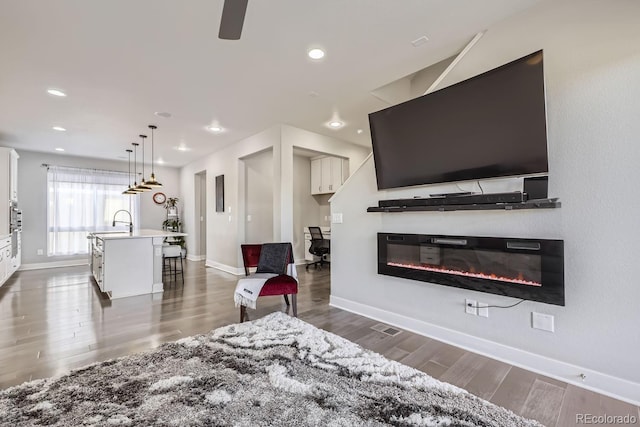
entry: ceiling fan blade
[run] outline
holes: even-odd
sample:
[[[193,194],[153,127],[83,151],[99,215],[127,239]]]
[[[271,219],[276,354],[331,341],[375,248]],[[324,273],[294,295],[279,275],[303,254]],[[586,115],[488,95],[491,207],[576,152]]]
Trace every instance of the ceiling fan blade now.
[[[241,35],[246,11],[248,0],[225,0],[221,17],[219,33],[219,38],[229,40],[239,40]]]

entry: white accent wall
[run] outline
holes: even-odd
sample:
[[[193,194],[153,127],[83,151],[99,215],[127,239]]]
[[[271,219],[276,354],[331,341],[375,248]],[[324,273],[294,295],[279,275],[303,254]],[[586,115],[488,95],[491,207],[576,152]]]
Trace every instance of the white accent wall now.
[[[640,178],[640,24],[640,1],[566,1],[542,3],[489,29],[485,35],[442,83],[444,87],[543,48],[547,98],[550,197],[559,197],[563,208],[546,210],[389,213],[365,213],[381,199],[404,198],[457,190],[455,185],[417,187],[392,191],[377,191],[373,159],[368,160],[332,200],[332,213],[343,213],[344,224],[332,224],[332,304],[414,330],[582,386],[636,403],[640,402],[640,309],[640,281],[638,272],[640,231],[640,201],[636,188]],[[389,232],[564,239],[566,307],[530,302],[508,309],[490,309],[489,319],[465,314],[464,299],[469,298],[495,305],[510,305],[515,299],[421,282],[377,275],[376,232]],[[555,315],[555,334],[530,328],[532,311]],[[498,191],[521,184],[518,180],[483,181],[484,191]],[[475,184],[464,183],[461,188],[473,190]],[[578,376],[586,373],[584,383]]]
[[[338,156],[349,159],[350,164],[359,165],[369,153],[370,149],[341,140],[285,125],[277,125],[250,137],[236,142],[197,161],[184,166],[180,171],[181,193],[184,197],[186,214],[183,218],[186,233],[191,233],[195,228],[195,215],[189,212],[194,212],[195,198],[194,174],[206,170],[207,188],[214,189],[213,181],[215,176],[225,174],[225,213],[215,212],[215,194],[210,190],[207,199],[207,244],[206,265],[237,274],[243,273],[240,244],[248,242],[245,235],[247,210],[245,193],[246,189],[247,163],[242,159],[251,159],[253,155],[270,150],[272,154],[273,170],[273,205],[273,240],[295,242],[294,231],[294,184],[298,178],[294,172],[294,147]],[[187,248],[195,241],[194,236],[190,235],[186,238]],[[264,162],[260,162],[262,171],[266,167]]]

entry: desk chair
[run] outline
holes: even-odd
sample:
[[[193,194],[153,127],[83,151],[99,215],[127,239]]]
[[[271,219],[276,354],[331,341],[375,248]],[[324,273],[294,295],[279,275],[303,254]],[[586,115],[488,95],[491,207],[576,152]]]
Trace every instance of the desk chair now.
[[[291,294],[291,305],[294,317],[297,317],[297,304],[298,282],[294,277],[284,274],[268,279],[260,291],[259,296],[266,296],[283,295],[286,305],[290,306],[288,295]],[[258,266],[262,244],[241,244],[241,249],[245,273],[246,277],[250,275],[250,269]],[[246,315],[246,306],[240,305],[240,323],[244,322]]]
[[[180,245],[165,245],[162,247],[163,251],[163,276],[168,275],[170,279],[173,274],[173,281],[175,282],[177,279],[177,273],[180,273],[183,285],[184,283],[183,265],[182,256],[182,251]],[[180,270],[177,269],[177,262],[178,258],[180,261]]]
[[[314,265],[317,270],[319,264],[321,268],[324,264],[328,264],[328,261],[326,261],[326,255],[330,254],[330,240],[324,239],[321,231],[320,227],[314,226],[310,226],[308,227],[311,237],[311,245],[309,251],[312,255],[320,257],[320,261],[316,261],[306,264],[306,269],[308,272],[309,266]]]

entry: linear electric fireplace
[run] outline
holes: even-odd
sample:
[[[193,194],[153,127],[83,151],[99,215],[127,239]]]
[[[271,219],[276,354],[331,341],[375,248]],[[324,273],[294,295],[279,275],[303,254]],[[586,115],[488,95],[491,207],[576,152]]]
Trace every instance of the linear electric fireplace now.
[[[563,240],[506,238],[378,233],[378,273],[386,275],[416,280],[552,304],[564,306],[564,283]]]

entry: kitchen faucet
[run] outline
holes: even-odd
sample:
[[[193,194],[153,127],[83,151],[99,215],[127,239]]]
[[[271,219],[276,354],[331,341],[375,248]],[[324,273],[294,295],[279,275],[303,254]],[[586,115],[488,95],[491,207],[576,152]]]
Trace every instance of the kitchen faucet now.
[[[120,209],[114,213],[112,225],[113,226],[115,227],[116,223],[127,223],[126,221],[116,221],[116,219],[115,219],[117,214],[122,211],[127,213],[129,215],[129,219],[130,219],[128,223],[129,224],[129,232],[132,233],[133,231],[133,225],[131,213],[129,211],[122,209]]]

